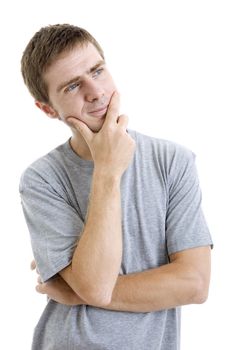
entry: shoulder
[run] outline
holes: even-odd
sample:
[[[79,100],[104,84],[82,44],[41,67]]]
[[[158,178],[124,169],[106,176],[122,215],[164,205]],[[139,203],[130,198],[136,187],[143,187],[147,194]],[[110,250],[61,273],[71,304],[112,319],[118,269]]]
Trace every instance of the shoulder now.
[[[67,142],[50,151],[50,152],[45,155],[39,158],[32,163],[25,169],[21,175],[20,180],[20,186],[19,184],[20,193],[26,187],[30,187],[40,183],[47,183],[55,181],[56,178],[59,177],[59,173],[61,173],[65,159],[66,147]]]
[[[154,137],[143,134],[133,130],[129,130],[129,134],[135,139],[137,146],[137,152],[144,158],[150,158],[150,160],[152,156],[154,160],[161,162],[170,167],[174,167],[189,163],[194,161],[196,156],[194,152],[187,147],[176,142],[164,139]]]

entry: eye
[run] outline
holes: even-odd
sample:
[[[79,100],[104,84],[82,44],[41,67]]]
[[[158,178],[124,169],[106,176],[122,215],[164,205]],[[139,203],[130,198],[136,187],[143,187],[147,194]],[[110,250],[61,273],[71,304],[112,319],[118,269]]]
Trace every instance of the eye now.
[[[100,68],[98,68],[93,74],[93,76],[94,78],[98,76],[103,72],[104,68],[102,67]]]
[[[65,90],[65,92],[72,92],[75,88],[79,87],[80,83],[73,83],[69,85]]]

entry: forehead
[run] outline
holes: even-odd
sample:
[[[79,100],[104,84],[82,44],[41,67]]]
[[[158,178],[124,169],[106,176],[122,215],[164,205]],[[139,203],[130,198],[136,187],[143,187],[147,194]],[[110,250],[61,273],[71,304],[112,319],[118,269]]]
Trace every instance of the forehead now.
[[[81,46],[77,44],[72,50],[62,52],[56,59],[48,68],[44,74],[44,78],[48,88],[50,89],[52,86],[59,85],[62,81],[71,79],[77,76],[81,76],[98,62],[102,58],[100,54],[96,48],[92,43],[88,43]]]

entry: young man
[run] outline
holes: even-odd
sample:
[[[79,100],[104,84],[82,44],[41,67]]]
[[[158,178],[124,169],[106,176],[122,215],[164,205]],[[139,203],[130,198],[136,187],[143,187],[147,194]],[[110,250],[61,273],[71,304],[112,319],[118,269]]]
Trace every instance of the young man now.
[[[178,349],[180,337],[180,306],[193,303],[202,303],[207,299],[210,275],[210,248],[212,241],[201,208],[201,194],[196,173],[193,153],[181,146],[167,141],[155,139],[127,129],[127,117],[119,114],[119,96],[115,85],[106,65],[103,52],[96,40],[86,30],[70,25],[53,25],[40,29],[29,42],[22,57],[22,72],[24,80],[38,107],[50,117],[60,119],[72,129],[72,138],[30,165],[22,175],[20,189],[23,209],[30,233],[35,262],[39,275],[37,290],[50,296],[48,302],[35,330],[32,349],[37,350],[54,349],[123,350],[169,350]]]

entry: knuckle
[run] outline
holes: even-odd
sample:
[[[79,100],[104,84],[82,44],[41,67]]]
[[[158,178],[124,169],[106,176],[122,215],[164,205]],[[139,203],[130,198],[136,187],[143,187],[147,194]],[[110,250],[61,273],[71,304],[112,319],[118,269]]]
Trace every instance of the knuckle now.
[[[125,123],[129,122],[128,121],[128,116],[126,115],[122,115],[121,117],[121,121]]]
[[[35,288],[38,293],[43,293],[43,290],[40,284],[35,287],[37,288]]]
[[[111,137],[115,130],[115,128],[113,124],[109,124],[105,131],[107,135]]]

